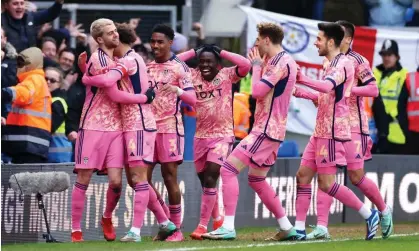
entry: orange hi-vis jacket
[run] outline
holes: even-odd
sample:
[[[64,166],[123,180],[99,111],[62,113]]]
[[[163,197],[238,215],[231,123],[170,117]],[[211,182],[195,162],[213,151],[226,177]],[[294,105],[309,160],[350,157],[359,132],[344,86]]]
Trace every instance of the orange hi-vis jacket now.
[[[251,114],[249,107],[249,103],[248,101],[249,97],[247,94],[239,93],[234,93],[233,109],[234,131],[235,138],[242,139],[248,135],[249,131],[250,123],[249,121]]]
[[[10,88],[13,94],[12,103],[12,109],[8,115],[4,134],[2,138],[3,149],[7,154],[29,153],[47,158],[51,135],[51,107],[52,99],[45,78],[45,73],[41,68],[18,74],[19,84]]]
[[[406,86],[409,93],[409,97],[407,105],[408,125],[409,131],[418,132],[419,132],[419,72],[410,72],[412,73],[408,73],[408,75],[406,79]]]

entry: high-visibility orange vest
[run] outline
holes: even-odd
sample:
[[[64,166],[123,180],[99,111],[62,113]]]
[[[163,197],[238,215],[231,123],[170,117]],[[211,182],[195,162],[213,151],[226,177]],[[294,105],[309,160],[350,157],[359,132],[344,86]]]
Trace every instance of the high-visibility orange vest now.
[[[234,130],[234,134],[236,138],[242,139],[248,135],[248,131],[250,126],[249,117],[250,119],[251,113],[249,107],[249,97],[247,94],[239,93],[234,93],[233,110]]]
[[[407,106],[407,112],[409,125],[409,129],[410,131],[419,132],[419,72],[410,72],[412,73],[408,73],[406,80],[407,89],[409,93],[409,98]]]
[[[3,150],[10,154],[29,153],[47,158],[51,135],[51,107],[52,99],[45,78],[45,72],[41,69],[36,69],[18,75],[19,83],[13,87],[9,87],[12,91],[13,95],[12,104],[12,108],[7,118],[5,130],[2,139]]]

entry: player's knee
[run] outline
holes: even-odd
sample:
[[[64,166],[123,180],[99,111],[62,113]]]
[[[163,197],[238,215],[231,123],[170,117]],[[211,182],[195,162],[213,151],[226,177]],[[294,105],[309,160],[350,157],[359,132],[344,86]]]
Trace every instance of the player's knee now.
[[[120,179],[116,179],[116,178],[114,179],[109,179],[109,187],[111,187],[113,189],[117,189],[121,190],[122,188],[122,181]]]
[[[357,185],[360,181],[364,175],[363,171],[361,170],[356,170],[354,171],[350,171],[348,172],[349,178],[351,182],[353,185]]]
[[[204,178],[204,187],[209,188],[215,188],[216,186],[217,180],[218,179],[212,176],[208,176]]]
[[[323,191],[323,192],[328,193],[331,187],[334,183],[335,182],[331,179],[327,177],[318,176],[318,188]]]
[[[296,175],[297,183],[300,184],[305,184],[306,176],[303,171],[299,170],[298,170]]]
[[[92,175],[92,172],[89,171],[91,170],[79,170],[77,176],[77,183],[85,185],[87,185],[91,182],[90,181]]]
[[[176,176],[175,176],[171,174],[166,174],[163,176],[163,180],[166,186],[170,185],[177,184],[177,180]]]

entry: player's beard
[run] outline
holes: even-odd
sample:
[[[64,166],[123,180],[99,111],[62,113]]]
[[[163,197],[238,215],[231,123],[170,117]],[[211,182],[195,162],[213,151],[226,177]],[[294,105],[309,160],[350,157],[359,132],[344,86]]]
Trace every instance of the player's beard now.
[[[105,41],[105,44],[106,48],[111,49],[115,49],[119,44],[119,40],[108,40],[110,41]]]
[[[328,53],[329,52],[326,46],[322,48],[319,48],[318,52],[319,56],[326,56]]]

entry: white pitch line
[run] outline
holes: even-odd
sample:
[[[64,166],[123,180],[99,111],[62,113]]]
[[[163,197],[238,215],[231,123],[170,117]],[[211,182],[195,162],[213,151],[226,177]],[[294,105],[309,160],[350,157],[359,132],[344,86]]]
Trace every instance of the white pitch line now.
[[[163,249],[157,249],[160,251],[188,251],[203,250],[226,249],[232,249],[247,248],[258,247],[281,246],[305,244],[315,243],[334,242],[341,242],[355,240],[364,240],[362,239],[354,239],[344,238],[346,239],[324,240],[305,241],[285,242],[277,242],[263,243],[255,244],[241,245],[233,246],[235,245],[225,246],[202,247],[177,248]],[[413,233],[409,234],[395,234],[390,237],[390,238],[395,237],[418,236],[419,234],[419,233]],[[149,250],[144,250],[147,251],[153,251],[153,249]]]

